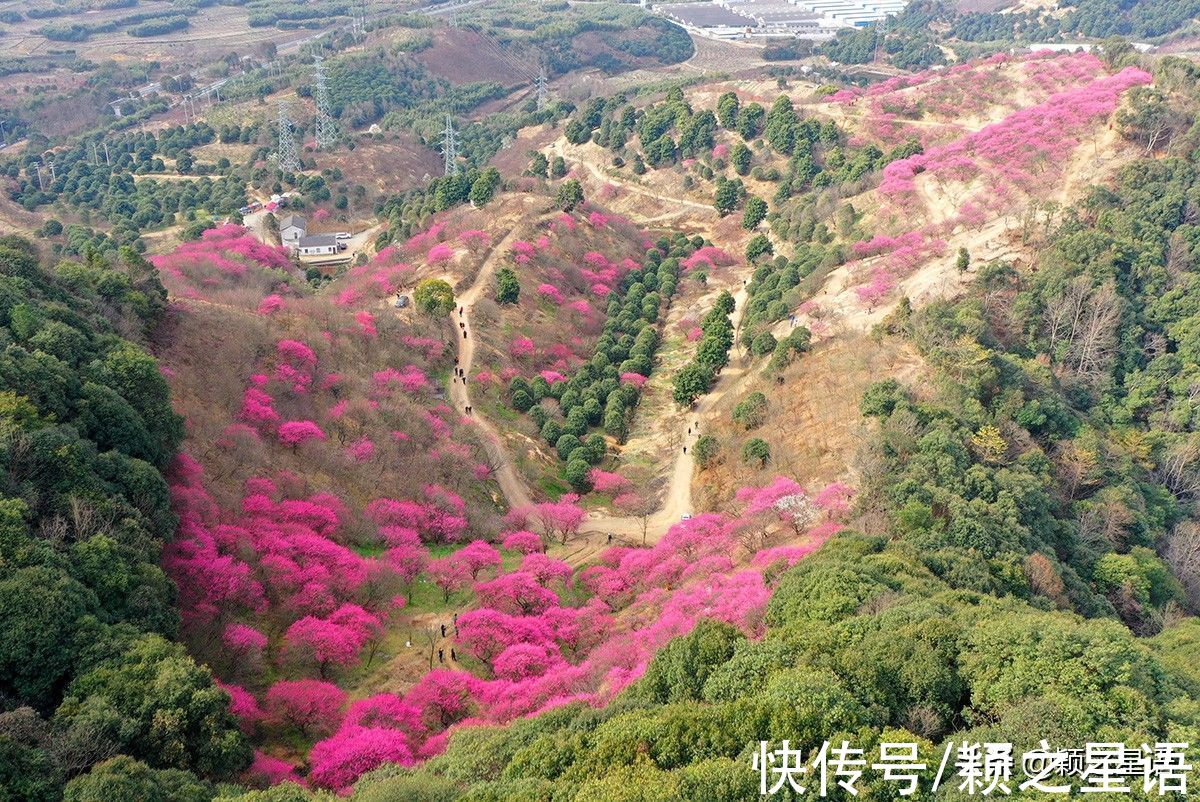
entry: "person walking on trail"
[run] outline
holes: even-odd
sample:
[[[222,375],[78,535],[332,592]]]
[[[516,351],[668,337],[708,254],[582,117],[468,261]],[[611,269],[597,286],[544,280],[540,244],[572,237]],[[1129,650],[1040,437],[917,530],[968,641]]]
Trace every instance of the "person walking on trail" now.
[[[446,626],[445,624],[441,624],[440,628],[441,632],[441,637],[445,638],[446,636]]]
[[[452,647],[450,654],[452,662],[456,662],[457,658],[455,650]]]
[[[438,659],[439,663],[444,663],[444,650],[439,648],[438,653]]]

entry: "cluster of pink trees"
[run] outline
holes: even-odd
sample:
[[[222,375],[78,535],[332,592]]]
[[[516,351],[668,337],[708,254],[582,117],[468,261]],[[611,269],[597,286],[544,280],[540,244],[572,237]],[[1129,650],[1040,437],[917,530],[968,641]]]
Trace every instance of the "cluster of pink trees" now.
[[[999,186],[1010,190],[988,205],[998,211],[1010,203],[1011,191],[1016,190],[1028,196],[1037,196],[1060,181],[1072,155],[1086,133],[1115,110],[1123,93],[1132,87],[1149,83],[1152,77],[1140,68],[1130,67],[1119,72],[1055,94],[1043,103],[1022,109],[997,122],[947,144],[887,165],[884,169],[880,192],[900,215],[914,210],[918,201],[913,179],[919,173],[927,173],[935,180],[964,183],[983,175],[985,185],[976,201],[996,199]]]
[[[326,679],[332,666],[346,667],[357,663],[360,652],[367,643],[380,635],[382,631],[381,620],[358,605],[346,603],[340,606],[326,617],[308,615],[294,621],[284,634],[288,649],[293,658],[302,661],[311,661],[316,665],[321,678]]]
[[[379,526],[381,534],[391,543],[400,536],[398,532],[413,532],[419,539],[432,543],[456,542],[461,539],[468,527],[465,502],[459,495],[439,485],[429,484],[424,487],[425,501],[379,498],[369,503],[365,509],[365,515]]]
[[[260,297],[270,294],[278,280],[278,274],[263,269],[296,273],[286,249],[265,245],[239,225],[225,225],[204,231],[200,240],[182,243],[173,253],[149,257],[151,261],[174,296],[187,298],[235,297],[258,291]]]
[[[939,236],[959,225],[978,226],[990,215],[1006,214],[1025,199],[1042,199],[1060,184],[1071,159],[1085,137],[1114,112],[1124,91],[1152,80],[1147,72],[1131,66],[1113,75],[1103,75],[1101,62],[1089,55],[1032,59],[1023,65],[1024,80],[1047,98],[1044,102],[1015,111],[994,124],[884,166],[878,191],[884,202],[880,218],[898,225],[928,213],[916,181],[932,182],[945,191],[959,190],[964,196],[956,200],[957,213],[948,219],[894,236],[880,235],[852,246],[855,258],[884,257],[868,265],[867,280],[854,290],[862,303],[872,308],[921,262],[944,253],[947,243]],[[1007,59],[992,59],[954,72],[928,85],[946,88],[944,102],[959,110],[969,105],[959,97],[982,86],[980,103],[990,103],[991,92],[1011,92],[1002,80],[963,83],[980,71],[992,72]],[[891,90],[882,90],[870,101],[883,103]]]
[[[735,518],[707,514],[676,526],[651,548],[608,548],[597,565],[579,573],[546,552],[576,537],[587,516],[574,495],[509,512],[501,534],[468,501],[481,465],[480,450],[462,433],[461,413],[429,397],[430,375],[448,367],[448,351],[433,329],[397,327],[393,314],[370,313],[380,295],[413,277],[396,253],[427,254],[452,235],[441,223],[349,272],[334,301],[288,297],[286,314],[252,318],[274,336],[256,349],[221,410],[220,443],[252,441],[258,450],[248,463],[221,462],[221,491],[211,488],[200,463],[185,454],[178,459],[169,480],[180,532],[164,551],[163,565],[178,585],[183,632],[192,647],[219,675],[242,726],[264,742],[249,775],[265,783],[304,776],[311,785],[341,790],[381,762],[412,763],[440,753],[450,727],[504,721],[574,701],[601,705],[641,675],[658,648],[709,616],[758,634],[769,589],[759,568],[738,570],[735,561],[745,528],[784,525],[778,504]],[[351,703],[338,682],[358,663],[370,663],[417,582],[428,582],[469,608],[459,616],[456,648],[487,665],[486,677],[449,669],[430,672],[403,695],[381,694]],[[612,237],[607,253],[580,245],[584,233],[560,224],[524,251],[566,297],[581,299],[595,285],[614,286],[633,264],[611,244],[630,234],[627,222],[613,216],[590,239]],[[582,330],[535,350],[552,364],[540,374],[553,382],[591,345]],[[350,483],[341,474],[374,477],[398,453],[409,470],[391,475],[387,497],[371,497],[368,482]],[[317,739],[303,771],[269,754],[274,739],[300,743]],[[621,476],[601,471],[593,479],[620,498],[631,493]],[[276,461],[312,469],[317,492],[299,474],[266,467]],[[250,310],[280,288],[264,283]],[[368,325],[384,333],[375,340],[363,337]],[[288,448],[304,448],[304,462],[289,456]],[[196,454],[217,452],[202,440]]]
[[[457,645],[489,668],[489,678],[442,669],[429,673],[403,697],[383,693],[361,704],[375,712],[368,721],[352,707],[336,733],[313,748],[311,780],[326,787],[343,788],[365,771],[387,761],[409,764],[442,750],[449,727],[502,722],[571,702],[601,705],[641,676],[655,653],[673,638],[689,632],[702,617],[729,622],[753,636],[762,632],[762,617],[770,592],[762,572],[776,564],[792,564],[819,546],[838,526],[830,521],[820,525],[799,544],[767,548],[751,556],[751,569],[738,570],[734,562],[744,529],[764,526],[764,517],[783,522],[800,498],[815,511],[842,512],[851,492],[842,484],[829,485],[810,499],[794,481],[779,477],[763,488],[746,488],[738,494],[745,508],[736,518],[707,513],[676,525],[651,548],[614,547],[603,552],[598,563],[575,574],[567,564],[537,551],[541,538],[531,531],[515,531],[504,539],[504,548],[528,552],[514,571],[499,573],[498,554],[485,544],[467,546],[493,577],[473,582],[476,607],[458,616]],[[567,510],[552,503],[513,513],[510,518],[553,529]],[[578,595],[587,600],[571,607],[561,600]],[[459,571],[473,561],[463,557]]]
[[[1002,110],[1015,109],[1017,103],[1027,106],[1045,101],[1051,94],[1068,90],[1093,81],[1104,73],[1102,62],[1090,54],[1067,54],[1037,53],[1019,57],[1000,54],[937,71],[929,70],[910,76],[900,76],[864,89],[847,89],[830,96],[831,101],[864,106],[859,134],[888,148],[914,138],[927,148],[961,135],[960,120],[971,117],[983,118]],[[938,119],[947,121],[944,125],[930,125]]]
[[[733,259],[722,249],[710,245],[701,247],[681,262],[681,266],[685,272],[689,271],[699,266],[705,266],[709,268],[723,267],[733,264]]]

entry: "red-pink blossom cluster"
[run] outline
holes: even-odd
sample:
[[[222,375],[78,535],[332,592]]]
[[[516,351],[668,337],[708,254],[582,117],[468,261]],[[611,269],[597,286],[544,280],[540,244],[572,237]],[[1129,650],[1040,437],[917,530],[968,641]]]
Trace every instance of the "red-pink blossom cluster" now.
[[[682,261],[681,265],[685,272],[700,266],[705,266],[712,268],[727,266],[733,264],[733,259],[722,249],[709,245],[698,249]]]
[[[563,303],[563,296],[560,290],[552,284],[546,283],[540,283],[537,288],[536,291],[539,296],[559,305]]]
[[[427,263],[432,264],[436,264],[450,260],[454,255],[454,251],[452,247],[445,243],[438,243],[429,250],[426,256]]]
[[[535,353],[536,349],[532,340],[527,337],[519,336],[513,339],[510,345],[509,351],[511,356],[518,359],[527,359],[532,357]]]

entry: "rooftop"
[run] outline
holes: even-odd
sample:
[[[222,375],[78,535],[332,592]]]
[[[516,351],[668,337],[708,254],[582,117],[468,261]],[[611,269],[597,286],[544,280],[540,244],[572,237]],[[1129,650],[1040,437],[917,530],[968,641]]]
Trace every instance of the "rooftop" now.
[[[752,18],[712,3],[674,3],[655,5],[656,10],[675,18],[687,25],[700,28],[725,26],[730,27],[755,27],[757,23]]]
[[[298,247],[303,248],[326,247],[337,247],[338,243],[336,236],[333,234],[319,234],[302,237],[298,240]]]

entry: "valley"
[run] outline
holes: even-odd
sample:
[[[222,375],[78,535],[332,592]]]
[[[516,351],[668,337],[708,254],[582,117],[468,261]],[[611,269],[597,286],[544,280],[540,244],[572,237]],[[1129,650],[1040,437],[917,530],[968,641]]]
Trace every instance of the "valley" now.
[[[1089,0],[1058,10],[915,3],[879,22],[812,39],[679,26],[654,8],[607,2],[250,2],[190,5],[82,2],[70,9],[0,2],[0,40],[17,93],[2,102],[13,139],[0,152],[0,391],[4,437],[0,439],[0,797],[17,799],[302,802],[353,800],[731,801],[766,796],[762,750],[787,740],[814,761],[823,742],[854,741],[870,759],[909,741],[928,761],[973,743],[1066,749],[1097,741],[1170,744],[1197,758],[1200,555],[1196,318],[1200,67],[1180,53],[1195,22],[1148,0],[1110,36]],[[872,764],[834,796],[894,799],[894,777]]]

